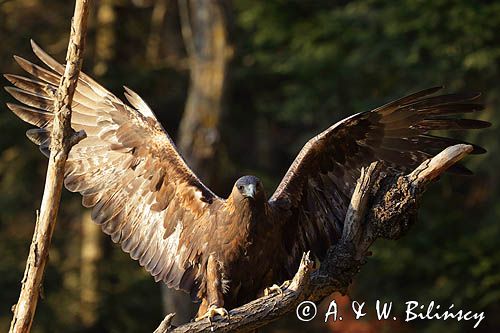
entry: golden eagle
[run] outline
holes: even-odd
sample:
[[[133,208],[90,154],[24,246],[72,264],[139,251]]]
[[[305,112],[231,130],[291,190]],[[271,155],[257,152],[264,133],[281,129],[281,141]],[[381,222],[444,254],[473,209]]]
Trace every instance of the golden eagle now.
[[[457,119],[449,116],[481,110],[483,105],[477,103],[478,94],[454,94],[433,96],[441,87],[427,89],[391,102],[374,110],[353,115],[333,125],[308,141],[296,158],[273,195],[268,199],[259,178],[252,176],[245,176],[237,180],[228,199],[220,198],[202,183],[183,160],[172,141],[148,106],[135,92],[125,87],[126,104],[85,74],[81,72],[72,105],[72,128],[86,131],[87,137],[72,148],[66,164],[64,184],[68,190],[81,193],[83,206],[92,208],[92,219],[126,252],[150,273],[156,281],[164,281],[169,287],[189,292],[194,300],[201,300],[198,316],[227,315],[223,307],[232,308],[251,300],[263,292],[264,288],[294,275],[304,251],[310,251],[321,260],[327,249],[339,239],[350,197],[362,167],[378,160],[394,170],[408,171],[448,146],[464,142],[454,139],[430,135],[431,130],[475,129],[490,126],[487,122],[470,119]],[[15,75],[4,75],[16,87],[6,87],[7,91],[24,105],[8,104],[9,108],[21,119],[37,127],[27,131],[27,136],[48,156],[53,114],[54,98],[64,67],[33,43],[34,54],[48,67],[44,68],[17,56],[17,63],[34,78]],[[451,170],[467,174],[467,168],[456,164]],[[484,149],[474,145],[473,153],[484,153]]]

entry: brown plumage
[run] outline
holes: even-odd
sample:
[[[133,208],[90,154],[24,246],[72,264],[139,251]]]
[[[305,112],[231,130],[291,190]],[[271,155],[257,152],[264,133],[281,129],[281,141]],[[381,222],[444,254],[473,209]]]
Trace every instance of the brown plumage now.
[[[430,130],[484,128],[490,123],[477,120],[448,118],[457,114],[470,113],[483,109],[475,101],[478,95],[454,94],[429,97],[441,88],[433,88],[421,91],[368,112],[360,113],[340,121],[313,138],[304,146],[269,201],[257,177],[247,176],[238,179],[228,199],[220,198],[207,188],[188,167],[177,151],[173,143],[144,101],[127,87],[125,95],[131,106],[126,104],[82,72],[74,95],[72,125],[75,130],[85,130],[88,137],[72,148],[66,165],[65,185],[68,190],[82,193],[83,205],[92,209],[92,219],[158,281],[190,293],[194,300],[202,300],[199,315],[212,306],[233,308],[256,297],[268,286],[291,277],[297,268],[303,252],[309,250],[321,260],[327,249],[339,239],[348,202],[361,168],[376,160],[383,160],[390,169],[407,171],[448,146],[462,142],[455,139],[433,136]],[[11,75],[4,75],[15,87],[6,87],[7,91],[24,105],[8,104],[9,108],[23,120],[38,128],[28,130],[27,135],[47,156],[53,115],[53,99],[64,67],[33,43],[34,54],[49,68],[43,68],[16,56],[16,62],[34,78]],[[467,168],[456,164],[451,171],[467,173]],[[485,152],[481,147],[475,146],[473,153]]]

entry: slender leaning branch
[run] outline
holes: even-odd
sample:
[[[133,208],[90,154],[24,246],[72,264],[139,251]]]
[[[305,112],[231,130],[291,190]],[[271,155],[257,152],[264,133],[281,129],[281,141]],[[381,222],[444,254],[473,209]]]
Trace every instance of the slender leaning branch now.
[[[39,296],[50,245],[56,221],[62,190],[65,163],[71,147],[85,137],[85,132],[74,133],[71,127],[71,104],[76,86],[83,58],[83,54],[90,0],[77,0],[75,7],[66,59],[66,67],[56,94],[54,109],[54,120],[51,135],[50,153],[45,185],[41,206],[40,214],[37,218],[33,237],[22,282],[22,286],[18,302],[13,308],[14,313],[9,332],[29,332],[31,327]]]
[[[415,220],[419,201],[427,186],[447,169],[472,151],[472,146],[462,144],[449,147],[431,159],[425,161],[408,175],[393,175],[382,172],[383,166],[378,162],[374,162],[367,168],[363,169],[352,196],[344,224],[343,234],[338,244],[330,248],[319,269],[314,271],[308,255],[304,256],[298,271],[289,287],[280,294],[265,296],[230,311],[230,319],[218,319],[212,322],[207,320],[192,322],[176,327],[170,325],[173,314],[167,316],[155,333],[172,332],[249,332],[266,325],[295,310],[298,304],[305,299],[317,302],[336,291],[345,293],[352,280],[366,261],[370,245],[378,238],[398,239],[405,233]]]

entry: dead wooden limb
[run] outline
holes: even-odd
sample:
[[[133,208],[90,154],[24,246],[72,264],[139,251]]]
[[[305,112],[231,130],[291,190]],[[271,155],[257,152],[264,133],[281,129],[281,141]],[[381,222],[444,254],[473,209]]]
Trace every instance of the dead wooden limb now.
[[[176,327],[168,327],[162,331],[164,321],[154,333],[173,332],[177,333],[198,332],[210,332],[214,331],[221,332],[249,332],[253,331],[257,328],[263,326],[262,322],[268,323],[281,317],[293,309],[307,297],[313,269],[313,264],[308,253],[303,256],[300,266],[289,287],[282,294],[265,296],[244,305],[231,311],[229,320],[218,317],[211,322],[208,319],[189,323]]]
[[[154,332],[155,333],[161,333],[166,331],[170,329],[172,320],[174,318],[175,314],[176,313],[170,313],[165,317],[158,327]]]
[[[54,120],[51,135],[50,153],[45,185],[39,217],[37,221],[27,261],[18,303],[14,306],[14,313],[9,332],[29,332],[31,327],[39,296],[51,241],[56,221],[61,195],[64,176],[64,166],[71,147],[85,137],[85,132],[74,133],[71,127],[71,104],[78,79],[83,57],[84,42],[86,33],[88,12],[89,12],[89,0],[77,0],[71,27],[70,39],[66,58],[67,64],[58,89],[54,105]]]
[[[423,163],[411,173],[407,177],[414,183],[414,187],[420,184],[426,184],[433,180],[454,164],[472,151],[474,147],[464,144],[461,144],[449,147],[431,159],[430,159]]]
[[[281,294],[265,296],[230,311],[230,320],[217,317],[211,324],[208,320],[187,323],[176,328],[169,325],[159,327],[154,333],[169,332],[247,332],[266,325],[295,310],[298,304],[304,300],[317,302],[336,291],[345,293],[352,280],[365,262],[369,246],[378,238],[398,239],[408,229],[415,220],[419,201],[428,184],[452,165],[472,151],[472,147],[468,145],[457,145],[449,147],[433,158],[425,161],[409,175],[393,175],[381,172],[383,166],[378,163],[374,163],[362,171],[352,198],[345,222],[345,227],[341,240],[329,249],[318,270],[313,271],[312,264],[308,256],[304,257],[291,285]]]
[[[344,222],[344,228],[342,238],[346,243],[351,242],[360,245],[361,237],[363,231],[367,232],[366,227],[364,230],[362,225],[366,213],[368,201],[375,181],[381,168],[381,164],[377,162],[373,162],[368,168],[362,168],[361,173],[353,193]],[[371,242],[364,242],[362,247],[358,246],[358,258],[363,255],[371,244]]]

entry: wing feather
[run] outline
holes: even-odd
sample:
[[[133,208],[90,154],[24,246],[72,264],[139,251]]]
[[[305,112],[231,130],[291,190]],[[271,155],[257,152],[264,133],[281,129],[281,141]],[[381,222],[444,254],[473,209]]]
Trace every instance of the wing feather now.
[[[226,203],[209,190],[192,172],[178,153],[174,145],[145,102],[134,92],[127,88],[125,95],[133,107],[127,105],[85,74],[81,72],[72,105],[72,127],[76,130],[86,130],[87,137],[72,148],[68,157],[65,172],[65,185],[68,190],[82,193],[82,205],[92,208],[92,218],[113,241],[121,244],[122,249],[153,275],[156,281],[163,281],[172,287],[196,294],[196,288],[201,284],[193,278],[201,278],[203,274],[198,267],[203,267],[211,242],[210,234],[216,226],[216,218]],[[8,104],[9,108],[20,118],[38,128],[28,130],[27,135],[47,156],[50,143],[50,133],[52,125],[55,95],[64,67],[32,42],[33,52],[49,69],[42,67],[17,56],[16,61],[32,78],[8,74],[4,76],[15,86],[5,88],[10,94],[24,105]]]
[[[480,94],[454,94],[430,96],[442,88],[435,87],[412,94],[368,112],[356,114],[335,124],[309,141],[301,151],[293,163],[270,200],[270,205],[282,216],[288,216],[283,226],[283,242],[288,256],[285,260],[285,275],[292,276],[296,270],[303,252],[310,250],[321,259],[327,248],[339,239],[350,198],[362,168],[377,160],[382,161],[390,168],[401,171],[409,171],[428,158],[433,156],[450,145],[461,143],[470,144],[457,139],[435,136],[428,133],[433,130],[463,130],[485,128],[491,124],[479,120],[450,118],[446,116],[475,112],[484,109],[481,104],[474,102]],[[456,164],[448,171],[466,174],[471,172],[460,164]],[[486,151],[482,148],[473,144],[475,154],[480,154]]]

